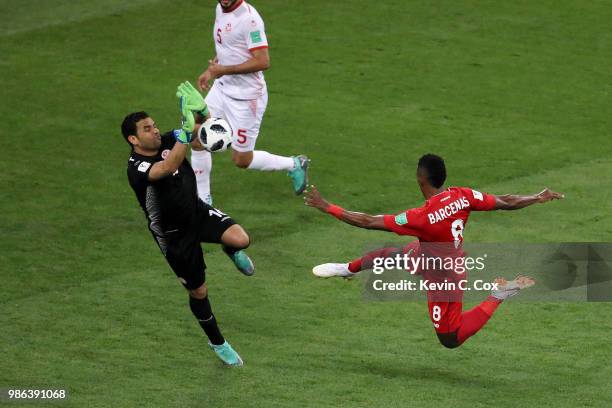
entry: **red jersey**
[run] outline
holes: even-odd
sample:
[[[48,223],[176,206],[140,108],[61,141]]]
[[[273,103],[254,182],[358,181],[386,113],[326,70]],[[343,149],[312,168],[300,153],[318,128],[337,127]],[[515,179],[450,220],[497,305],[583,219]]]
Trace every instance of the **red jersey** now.
[[[401,235],[409,235],[418,237],[419,243],[413,242],[406,248],[412,248],[415,253],[425,253],[429,256],[457,258],[463,256],[462,246],[464,229],[471,211],[485,211],[494,209],[496,201],[495,196],[486,194],[469,188],[457,187],[451,187],[432,197],[421,207],[408,210],[397,215],[384,215],[384,222],[387,229]],[[437,333],[449,333],[456,332],[461,325],[462,315],[463,290],[458,288],[454,290],[428,290],[427,294],[430,317]],[[467,279],[467,270],[460,273],[450,269],[435,267],[433,269],[423,268],[417,272],[425,279],[432,282],[458,281]],[[433,244],[424,247],[426,242]],[[436,243],[451,243],[442,245]]]
[[[494,209],[496,201],[495,196],[483,193],[469,188],[459,187],[449,187],[444,191],[430,198],[422,207],[410,209],[396,215],[384,215],[384,223],[388,230],[400,235],[409,235],[417,237],[420,242],[453,242],[455,248],[459,248],[463,241],[463,233],[471,211],[486,211]]]

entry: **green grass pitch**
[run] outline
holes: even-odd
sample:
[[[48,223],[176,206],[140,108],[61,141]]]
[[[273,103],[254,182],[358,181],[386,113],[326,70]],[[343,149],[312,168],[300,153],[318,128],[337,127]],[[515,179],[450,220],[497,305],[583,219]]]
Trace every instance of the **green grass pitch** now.
[[[217,247],[205,246],[212,306],[224,333],[246,360],[243,369],[225,369],[213,355],[187,306],[187,298],[151,238],[125,174],[128,151],[118,129],[125,113],[146,109],[164,130],[175,126],[178,120],[174,90],[179,81],[196,79],[213,52],[214,1],[0,0],[0,124],[3,153],[0,162],[0,388],[67,387],[70,399],[46,406],[93,407],[446,407],[612,407],[612,303],[511,303],[503,305],[485,328],[458,350],[447,350],[438,345],[423,303],[363,301],[360,280],[316,280],[309,271],[317,263],[352,259],[367,244],[392,237],[384,233],[356,230],[306,207],[292,193],[286,175],[246,172],[234,168],[227,153],[214,156],[213,191],[216,205],[234,216],[253,235],[250,253],[259,269],[252,279],[238,274]],[[609,242],[612,234],[611,35],[612,5],[609,1],[389,1],[252,0],[265,20],[271,48],[271,69],[266,73],[270,99],[257,148],[284,154],[306,153],[312,158],[311,179],[329,199],[348,208],[374,213],[395,212],[421,203],[413,172],[418,156],[432,151],[446,158],[450,185],[466,185],[494,193],[532,193],[547,185],[567,194],[567,200],[512,213],[474,214],[465,237],[472,242]]]

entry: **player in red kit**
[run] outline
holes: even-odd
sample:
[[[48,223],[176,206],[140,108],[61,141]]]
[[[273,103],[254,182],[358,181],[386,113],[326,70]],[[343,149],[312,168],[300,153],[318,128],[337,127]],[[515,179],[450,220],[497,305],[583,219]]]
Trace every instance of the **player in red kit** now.
[[[315,275],[321,277],[330,277],[334,276],[349,277],[362,270],[371,268],[374,258],[394,256],[398,251],[414,256],[425,252],[429,255],[442,252],[453,257],[463,257],[462,246],[464,231],[471,211],[516,210],[535,204],[563,198],[562,194],[546,189],[536,195],[493,195],[462,187],[444,187],[446,168],[442,158],[431,153],[421,157],[418,163],[416,178],[426,202],[422,207],[410,209],[396,215],[371,215],[349,211],[325,201],[314,185],[305,193],[305,203],[331,215],[346,223],[362,228],[388,231],[401,235],[410,235],[418,238],[418,242],[414,242],[401,249],[387,248],[372,252],[349,263],[331,263],[319,265],[312,270]],[[462,312],[462,291],[428,291],[429,314],[441,344],[449,348],[456,348],[483,327],[503,300],[534,284],[533,278],[520,276],[511,281],[499,278],[494,282],[497,286],[486,300],[469,311]],[[454,272],[444,276],[457,276]]]

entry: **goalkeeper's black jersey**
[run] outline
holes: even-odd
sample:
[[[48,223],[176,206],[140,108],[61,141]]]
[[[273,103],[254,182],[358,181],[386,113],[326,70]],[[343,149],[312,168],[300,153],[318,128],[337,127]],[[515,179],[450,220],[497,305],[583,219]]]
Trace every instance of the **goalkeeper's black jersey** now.
[[[130,185],[134,191],[140,204],[149,222],[149,228],[156,238],[163,238],[168,231],[185,230],[192,224],[198,210],[198,198],[195,174],[188,160],[185,159],[175,173],[155,181],[149,181],[148,175],[154,163],[164,160],[176,142],[171,131],[162,136],[162,145],[155,156],[145,156],[132,152],[131,156],[128,161],[127,173]]]

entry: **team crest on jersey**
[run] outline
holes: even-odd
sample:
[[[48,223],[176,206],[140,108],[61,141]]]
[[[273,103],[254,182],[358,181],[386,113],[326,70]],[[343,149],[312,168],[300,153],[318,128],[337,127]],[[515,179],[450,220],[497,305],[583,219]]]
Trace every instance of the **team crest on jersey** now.
[[[162,159],[166,159],[170,152],[170,150],[168,149],[166,149],[162,151],[161,155]]]
[[[228,23],[225,27],[225,31],[227,32],[231,32],[232,28],[232,27],[231,23]]]
[[[408,223],[407,217],[406,213],[401,213],[403,214],[400,214],[395,217],[395,221],[397,225],[404,225]]]

